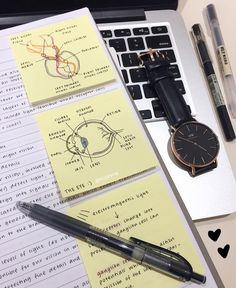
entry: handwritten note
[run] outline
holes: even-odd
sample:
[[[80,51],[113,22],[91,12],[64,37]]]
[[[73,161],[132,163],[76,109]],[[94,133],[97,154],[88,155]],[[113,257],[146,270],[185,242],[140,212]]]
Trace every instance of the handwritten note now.
[[[157,173],[146,178],[117,189],[107,194],[80,204],[68,210],[69,214],[74,217],[117,235],[127,239],[131,236],[147,241],[176,252],[187,258],[196,272],[202,273],[203,271],[200,261],[181,219],[175,208],[174,204],[169,196],[164,184]],[[160,287],[180,287],[181,282],[162,274],[148,269],[133,262],[112,254],[101,249],[78,240],[78,244],[92,287],[100,288],[111,287],[127,288]]]
[[[93,87],[114,80],[115,76],[107,56],[91,23],[91,19],[87,16],[83,16],[49,25],[22,33],[10,37],[10,44],[13,50],[20,73],[30,102],[37,103],[55,97],[67,95],[89,87]]]
[[[121,90],[116,90],[88,99],[79,101],[79,102],[45,112],[38,115],[37,119],[54,172],[63,197],[84,193],[105,185],[110,184],[146,170],[158,165],[156,156],[144,135],[126,99]]]

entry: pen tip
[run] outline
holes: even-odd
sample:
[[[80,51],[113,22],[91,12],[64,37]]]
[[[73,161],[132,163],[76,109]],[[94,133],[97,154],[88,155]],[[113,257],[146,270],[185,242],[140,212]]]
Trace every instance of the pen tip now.
[[[194,24],[192,27],[192,28],[194,35],[197,35],[195,36],[200,35],[201,35],[201,31],[200,24]]]
[[[191,280],[198,283],[203,283],[203,285],[206,281],[206,276],[204,275],[199,274],[195,272],[193,272],[192,275]]]
[[[28,215],[30,212],[32,208],[33,204],[24,202],[22,201],[17,201],[16,206],[18,209],[19,210],[26,215]]]

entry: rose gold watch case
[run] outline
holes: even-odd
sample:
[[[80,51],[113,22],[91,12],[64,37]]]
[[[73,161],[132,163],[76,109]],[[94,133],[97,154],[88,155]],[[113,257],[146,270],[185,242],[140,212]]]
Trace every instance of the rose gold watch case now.
[[[171,127],[173,132],[171,136],[171,149],[175,158],[183,165],[186,167],[188,167],[191,169],[191,173],[194,177],[195,175],[196,168],[202,168],[206,167],[214,162],[217,163],[217,158],[219,151],[220,148],[219,141],[218,142],[218,150],[216,156],[210,161],[205,164],[201,165],[192,164],[185,161],[182,158],[176,150],[175,148],[174,141],[176,134],[178,131],[182,126],[182,125],[186,125],[187,123],[191,124],[192,123],[203,126],[210,130],[215,136],[217,138],[218,141],[218,138],[217,136],[211,128],[206,125],[196,121],[185,122],[177,128]]]

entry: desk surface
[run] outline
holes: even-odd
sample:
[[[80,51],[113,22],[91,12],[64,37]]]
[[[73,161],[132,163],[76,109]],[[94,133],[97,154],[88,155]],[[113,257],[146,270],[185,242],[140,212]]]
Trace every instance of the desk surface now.
[[[197,228],[210,255],[224,283],[226,288],[236,288],[236,275],[234,272],[236,265],[236,261],[235,257],[236,253],[236,213],[227,216],[199,222],[195,223]],[[220,25],[224,39],[233,72],[236,79],[236,40],[235,36],[236,20],[235,14],[236,6],[236,2],[233,0],[221,1],[223,0],[203,0],[199,1],[193,0],[179,0],[179,4],[178,11],[182,16],[188,31],[190,31],[193,24],[197,23],[201,24],[205,34],[207,43],[220,84],[223,92],[223,86],[221,81],[217,63],[211,38],[210,37],[210,32],[207,27],[205,18],[203,11],[207,5],[211,3],[215,5],[216,11],[219,19]],[[232,142],[224,142],[225,146],[231,165],[236,180],[236,139]],[[236,119],[232,119],[232,123],[236,132]]]

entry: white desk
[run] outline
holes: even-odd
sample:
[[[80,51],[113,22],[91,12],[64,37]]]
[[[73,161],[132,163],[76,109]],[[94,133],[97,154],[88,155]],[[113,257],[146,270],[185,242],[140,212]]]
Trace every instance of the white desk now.
[[[199,232],[218,271],[224,283],[226,288],[236,288],[236,275],[235,271],[236,263],[236,213],[227,216],[199,222],[195,223]],[[193,0],[179,0],[179,4],[178,11],[182,16],[188,31],[190,31],[193,24],[200,23],[205,34],[209,50],[211,54],[215,70],[223,92],[223,88],[213,47],[212,42],[203,11],[207,5],[211,3],[215,5],[225,43],[233,72],[236,79],[236,17],[235,13],[236,9],[236,1],[232,0],[223,1],[221,0],[203,0],[199,1]],[[223,141],[231,164],[232,170],[236,179],[236,139],[232,142]],[[218,229],[220,229],[221,233],[219,237],[216,241],[211,240],[207,233],[210,231],[214,232]],[[226,244],[230,245],[229,251],[227,257],[223,258],[218,252],[218,248],[223,248],[227,249]],[[232,119],[232,123],[236,132],[236,119]],[[235,186],[235,194],[236,192],[236,184]]]

